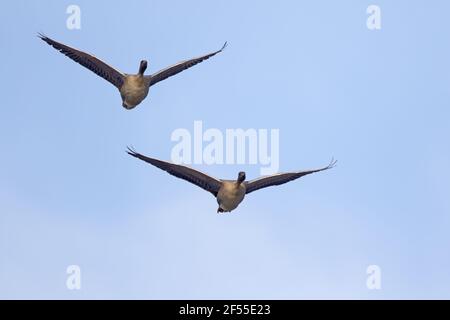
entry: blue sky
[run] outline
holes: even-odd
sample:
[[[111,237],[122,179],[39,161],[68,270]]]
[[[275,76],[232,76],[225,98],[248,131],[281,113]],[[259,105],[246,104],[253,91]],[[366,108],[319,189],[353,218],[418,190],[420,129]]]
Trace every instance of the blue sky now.
[[[108,1],[11,1],[3,3],[0,13],[0,36],[2,41],[0,131],[1,154],[0,163],[0,298],[56,298],[61,299],[140,298],[151,299],[244,298],[291,299],[314,298],[374,299],[411,298],[450,298],[450,233],[450,148],[449,105],[450,55],[448,15],[450,4],[445,1],[351,1],[191,1],[130,1],[112,4]],[[280,129],[280,171],[297,170],[325,165],[333,155],[339,161],[337,168],[281,186],[252,193],[232,214],[216,215],[217,204],[212,195],[126,155],[126,145],[132,145],[141,153],[168,160],[174,143],[169,138],[176,128],[192,129],[195,120],[201,120],[206,128]],[[38,31],[60,41],[94,54],[124,72],[136,73],[140,59],[148,59],[150,73],[180,60],[215,50],[228,40],[229,45],[223,53],[152,88],[148,98],[132,112],[122,108],[119,94],[113,86],[55,51],[36,37]],[[194,167],[221,178],[235,178],[239,170],[246,170],[248,179],[258,176],[260,165],[198,165]],[[368,31],[366,8],[373,3],[381,7],[382,30]],[[81,30],[66,29],[66,7],[74,3],[81,7]],[[381,291],[366,288],[366,267],[377,264],[382,270]],[[82,290],[66,289],[66,268],[70,265],[80,265]]]

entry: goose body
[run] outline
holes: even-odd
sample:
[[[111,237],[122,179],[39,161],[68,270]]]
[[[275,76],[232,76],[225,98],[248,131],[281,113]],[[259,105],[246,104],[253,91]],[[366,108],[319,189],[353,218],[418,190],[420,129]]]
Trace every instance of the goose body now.
[[[218,212],[230,212],[238,207],[238,206],[243,200],[245,196],[246,192],[246,188],[244,184],[236,181],[222,181],[222,185],[218,192],[217,197],[217,201],[219,205]]]
[[[245,172],[239,172],[237,180],[227,180],[217,179],[201,172],[183,165],[180,165],[148,157],[136,152],[132,149],[128,149],[128,154],[159,168],[167,172],[172,175],[192,183],[198,186],[214,195],[219,205],[217,213],[230,212],[238,207],[246,195],[254,191],[271,186],[280,185],[299,178],[305,175],[330,169],[335,166],[336,161],[332,160],[328,166],[317,169],[302,171],[283,173],[262,177],[249,181],[245,181],[246,177]]]
[[[143,76],[139,75],[128,75],[124,80],[123,84],[119,90],[122,98],[122,106],[126,109],[131,109],[135,107],[141,103],[147,96],[149,92],[149,88],[150,88],[148,79]]]
[[[182,61],[159,71],[151,75],[143,75],[147,68],[147,60],[141,60],[138,74],[126,74],[119,71],[92,55],[56,41],[39,33],[39,37],[48,44],[71,59],[95,73],[115,86],[119,90],[122,100],[122,106],[128,110],[132,109],[141,103],[147,96],[149,92],[149,88],[157,83],[177,74],[193,66],[206,60],[220,52],[226,47],[226,42],[220,50],[201,56],[187,60]]]

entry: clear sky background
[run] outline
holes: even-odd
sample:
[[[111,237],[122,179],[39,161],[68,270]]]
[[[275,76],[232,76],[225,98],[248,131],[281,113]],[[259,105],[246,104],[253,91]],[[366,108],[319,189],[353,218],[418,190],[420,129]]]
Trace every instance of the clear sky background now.
[[[2,3],[0,18],[1,55],[0,156],[0,298],[147,298],[151,299],[244,298],[290,299],[309,298],[450,298],[450,143],[450,82],[449,1],[437,1],[144,1],[121,1],[10,1]],[[193,129],[194,120],[202,120],[205,128],[280,129],[280,171],[299,170],[326,165],[333,155],[339,162],[334,170],[312,175],[280,187],[251,193],[232,214],[218,215],[216,201],[210,194],[125,154],[126,145],[132,145],[141,153],[168,160],[173,146],[170,135],[177,128]],[[36,37],[37,32],[92,53],[124,72],[136,73],[140,59],[149,60],[149,73],[178,61],[216,50],[227,40],[230,44],[223,53],[152,88],[148,98],[132,112],[122,108],[119,94],[113,86],[57,52]],[[196,165],[198,169],[222,178],[235,178],[238,171],[246,169],[248,178],[258,177],[260,165]],[[381,6],[382,29],[374,32],[366,28],[366,9],[371,3]],[[72,3],[81,7],[81,30],[66,29],[66,7]],[[377,264],[382,270],[381,291],[366,288],[366,267]],[[81,266],[81,291],[66,289],[66,268],[70,265]]]

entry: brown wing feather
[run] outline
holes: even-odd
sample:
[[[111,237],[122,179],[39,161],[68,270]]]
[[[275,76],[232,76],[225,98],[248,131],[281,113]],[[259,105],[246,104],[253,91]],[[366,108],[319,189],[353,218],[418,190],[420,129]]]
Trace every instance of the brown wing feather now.
[[[161,70],[157,72],[150,76],[146,76],[150,78],[150,86],[151,86],[159,82],[177,74],[187,69],[192,67],[197,64],[202,62],[219,53],[224,50],[227,44],[226,41],[221,49],[217,51],[192,59],[179,62],[176,64]]]
[[[174,164],[145,156],[136,152],[128,147],[127,153],[134,157],[144,161],[165,171],[172,175],[192,183],[211,193],[216,197],[219,190],[221,186],[221,181],[199,171],[193,169],[186,166]]]
[[[299,178],[306,175],[330,169],[334,167],[337,161],[332,160],[328,166],[318,169],[286,173],[282,173],[269,176],[261,177],[245,183],[246,187],[246,192],[247,194],[260,189],[272,186],[280,185]]]
[[[124,74],[120,72],[113,68],[94,56],[63,44],[53,40],[45,36],[46,35],[39,34],[38,37],[57,50],[76,62],[90,70],[99,76],[103,78],[111,83],[119,89],[120,89],[123,84],[124,80]]]

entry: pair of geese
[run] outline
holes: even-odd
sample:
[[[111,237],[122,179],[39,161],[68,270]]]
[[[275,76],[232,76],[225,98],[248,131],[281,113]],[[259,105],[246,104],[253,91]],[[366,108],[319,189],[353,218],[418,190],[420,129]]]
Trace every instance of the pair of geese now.
[[[174,176],[185,180],[213,194],[219,205],[217,213],[230,212],[237,208],[247,194],[257,190],[271,186],[280,185],[299,178],[306,175],[330,169],[337,163],[332,159],[328,166],[311,170],[275,174],[258,178],[247,182],[245,172],[239,172],[237,180],[224,180],[215,178],[186,166],[176,164],[148,157],[128,148],[128,154],[163,170]],[[43,34],[38,34],[40,38],[48,44],[66,56],[90,70],[114,85],[119,90],[122,100],[122,106],[129,110],[140,104],[146,97],[151,86],[210,58],[223,51],[227,44],[226,42],[220,50],[198,57],[176,63],[151,75],[143,75],[147,68],[147,60],[140,61],[139,69],[137,74],[127,74],[119,71],[94,56],[51,39]]]

